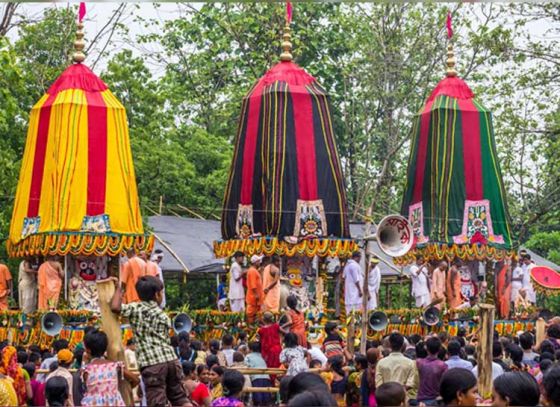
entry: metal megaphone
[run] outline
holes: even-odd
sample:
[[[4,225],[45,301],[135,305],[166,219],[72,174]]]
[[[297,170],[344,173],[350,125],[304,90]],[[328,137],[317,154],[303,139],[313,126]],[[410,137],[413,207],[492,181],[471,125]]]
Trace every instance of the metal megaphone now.
[[[440,320],[440,312],[438,308],[434,306],[430,306],[424,310],[422,314],[424,322],[426,325],[431,326],[436,325]]]
[[[385,329],[387,327],[388,323],[388,318],[386,314],[385,313],[380,311],[377,311],[370,314],[368,322],[370,328],[375,331],[381,331]]]
[[[174,330],[176,334],[183,333],[181,332],[189,333],[192,329],[193,324],[192,320],[187,314],[183,313],[179,313],[174,317],[172,325]]]
[[[47,335],[51,336],[55,336],[59,334],[63,326],[63,322],[62,318],[58,313],[54,312],[47,312],[42,316],[41,321],[41,328]]]
[[[398,215],[389,215],[382,219],[377,228],[376,239],[382,251],[386,254],[392,257],[399,257],[404,255],[412,248],[414,240],[414,232],[408,220],[402,216]]]

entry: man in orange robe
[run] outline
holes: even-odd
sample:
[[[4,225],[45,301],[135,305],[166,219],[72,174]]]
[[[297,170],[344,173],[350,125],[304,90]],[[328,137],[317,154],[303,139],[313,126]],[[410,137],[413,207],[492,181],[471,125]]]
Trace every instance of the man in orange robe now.
[[[258,268],[261,264],[263,256],[253,255],[251,258],[251,266],[248,270],[247,275],[247,287],[246,300],[247,308],[246,310],[247,322],[251,324],[255,321],[255,316],[261,309],[264,298],[263,288],[261,276]]]
[[[50,257],[43,263],[42,263],[38,270],[38,310],[45,310],[56,309],[63,283],[64,272],[59,262],[52,257]]]
[[[10,272],[7,266],[0,263],[0,310],[8,310],[9,306],[8,300],[12,292],[13,286],[12,277]]]
[[[447,279],[447,293],[448,307],[451,309],[457,309],[463,302],[461,291],[461,278],[459,268],[462,265],[459,258],[454,259],[450,269],[449,268]]]
[[[128,261],[123,265],[121,275],[121,287],[125,293],[124,298],[125,303],[139,302],[140,300],[136,291],[136,284],[140,277],[147,275],[147,267],[146,262],[136,255],[134,249],[129,249],[127,252]]]
[[[448,266],[446,262],[442,261],[434,271],[433,270],[431,289],[431,293],[432,301],[439,300],[443,300],[439,304],[435,305],[438,309],[442,310],[442,302],[445,302],[446,278],[446,271]]]
[[[274,255],[271,260],[271,263],[264,268],[263,273],[264,302],[263,311],[278,312],[280,305],[280,268],[279,270],[280,260],[278,256]]]

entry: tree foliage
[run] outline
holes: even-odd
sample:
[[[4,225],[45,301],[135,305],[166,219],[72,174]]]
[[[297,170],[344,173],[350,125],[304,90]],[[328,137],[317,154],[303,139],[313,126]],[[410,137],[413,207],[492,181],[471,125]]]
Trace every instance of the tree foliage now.
[[[185,207],[207,217],[219,216],[242,99],[254,82],[278,60],[280,38],[284,22],[284,5],[277,3],[209,3],[177,5],[177,16],[161,20],[138,12],[138,6],[119,6],[100,33],[87,33],[88,63],[99,63],[94,67],[127,109],[134,160],[143,214],[148,215],[158,211],[160,196],[169,213],[185,214]],[[331,94],[336,138],[343,166],[350,203],[349,214],[353,221],[361,221],[368,207],[376,219],[398,209],[405,177],[411,119],[443,74],[447,41],[444,28],[448,6],[435,3],[298,3],[294,7],[293,41],[295,61],[309,71]],[[513,225],[524,241],[537,231],[557,231],[560,199],[560,167],[556,158],[560,145],[559,77],[560,55],[557,38],[560,24],[558,4],[491,4],[460,4],[453,6],[456,51],[459,73],[469,82],[483,103],[494,111],[496,135],[507,187]],[[18,8],[5,8],[4,29],[19,30],[10,41],[0,29],[0,200],[0,237],[6,238],[24,143],[29,110],[68,64],[75,28],[76,7],[46,8],[39,19],[32,20],[17,14]],[[124,14],[142,29],[133,35],[118,19]],[[543,25],[546,37],[533,34],[535,25]],[[122,48],[116,50],[114,45],[118,36]]]

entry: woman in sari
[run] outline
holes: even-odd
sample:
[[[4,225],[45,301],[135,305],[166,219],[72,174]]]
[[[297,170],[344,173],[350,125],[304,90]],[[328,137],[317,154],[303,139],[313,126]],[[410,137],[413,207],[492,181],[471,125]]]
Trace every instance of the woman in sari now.
[[[17,351],[15,347],[11,346],[7,346],[2,350],[1,359],[0,374],[10,377],[13,381],[12,383],[17,396],[18,406],[27,406],[27,396],[26,385],[23,370],[17,363]]]

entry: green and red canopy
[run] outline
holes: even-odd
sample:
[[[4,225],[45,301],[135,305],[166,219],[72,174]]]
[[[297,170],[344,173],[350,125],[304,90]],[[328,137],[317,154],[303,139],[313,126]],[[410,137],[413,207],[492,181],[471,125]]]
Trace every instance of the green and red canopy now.
[[[505,192],[494,137],[491,112],[476,100],[472,91],[463,80],[455,76],[448,76],[437,85],[414,120],[406,186],[401,211],[402,215],[409,219],[415,234],[415,247],[404,257],[396,260],[400,263],[409,263],[418,253],[428,259],[450,259],[457,257],[467,260],[501,259],[512,254],[513,245]]]

